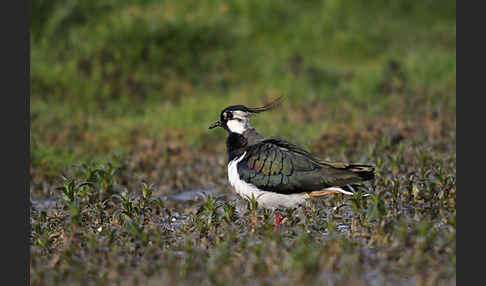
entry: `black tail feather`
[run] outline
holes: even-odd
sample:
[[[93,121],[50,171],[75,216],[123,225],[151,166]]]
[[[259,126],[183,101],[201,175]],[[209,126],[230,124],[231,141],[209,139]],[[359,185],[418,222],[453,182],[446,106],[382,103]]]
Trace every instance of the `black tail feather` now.
[[[354,172],[364,181],[370,180],[374,179],[375,175],[374,171],[374,167],[370,165],[360,165],[354,164],[349,166],[349,169]]]

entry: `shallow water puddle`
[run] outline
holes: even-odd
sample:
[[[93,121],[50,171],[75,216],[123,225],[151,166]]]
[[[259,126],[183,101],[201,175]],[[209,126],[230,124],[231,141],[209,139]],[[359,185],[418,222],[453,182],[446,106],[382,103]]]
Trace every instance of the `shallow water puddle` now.
[[[170,200],[180,202],[187,202],[192,201],[203,200],[209,195],[215,196],[219,193],[218,189],[215,187],[211,187],[207,188],[201,188],[184,191],[174,194],[161,196],[162,198]]]
[[[47,211],[52,209],[56,209],[58,201],[56,199],[52,198],[49,198],[45,199],[31,200],[31,203],[32,207],[38,210],[43,211]]]

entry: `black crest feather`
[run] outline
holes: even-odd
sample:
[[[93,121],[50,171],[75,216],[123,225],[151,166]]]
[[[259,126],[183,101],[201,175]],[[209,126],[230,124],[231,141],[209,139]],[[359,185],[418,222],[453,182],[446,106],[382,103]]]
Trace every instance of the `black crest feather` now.
[[[259,113],[273,109],[277,107],[282,103],[284,96],[280,96],[280,97],[262,107],[252,108],[247,108],[247,111],[251,113]]]

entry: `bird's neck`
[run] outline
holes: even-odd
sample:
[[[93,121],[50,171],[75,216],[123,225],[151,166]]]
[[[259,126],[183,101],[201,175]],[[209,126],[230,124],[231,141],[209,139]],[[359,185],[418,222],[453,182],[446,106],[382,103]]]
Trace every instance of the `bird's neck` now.
[[[242,135],[244,136],[248,143],[248,145],[252,145],[257,143],[266,138],[260,134],[255,128],[251,127],[251,128],[246,130]]]
[[[242,135],[237,133],[231,132],[228,136],[226,142],[228,156],[228,160],[231,161],[236,158],[243,154],[248,143],[247,139]]]

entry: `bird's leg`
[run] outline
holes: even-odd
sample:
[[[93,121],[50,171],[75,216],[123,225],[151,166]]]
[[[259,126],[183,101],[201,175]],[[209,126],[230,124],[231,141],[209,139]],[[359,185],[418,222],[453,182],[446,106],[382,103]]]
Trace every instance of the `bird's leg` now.
[[[278,227],[285,217],[280,214],[279,213],[275,211],[274,213],[275,217],[275,221],[274,230],[277,230],[278,228]]]

